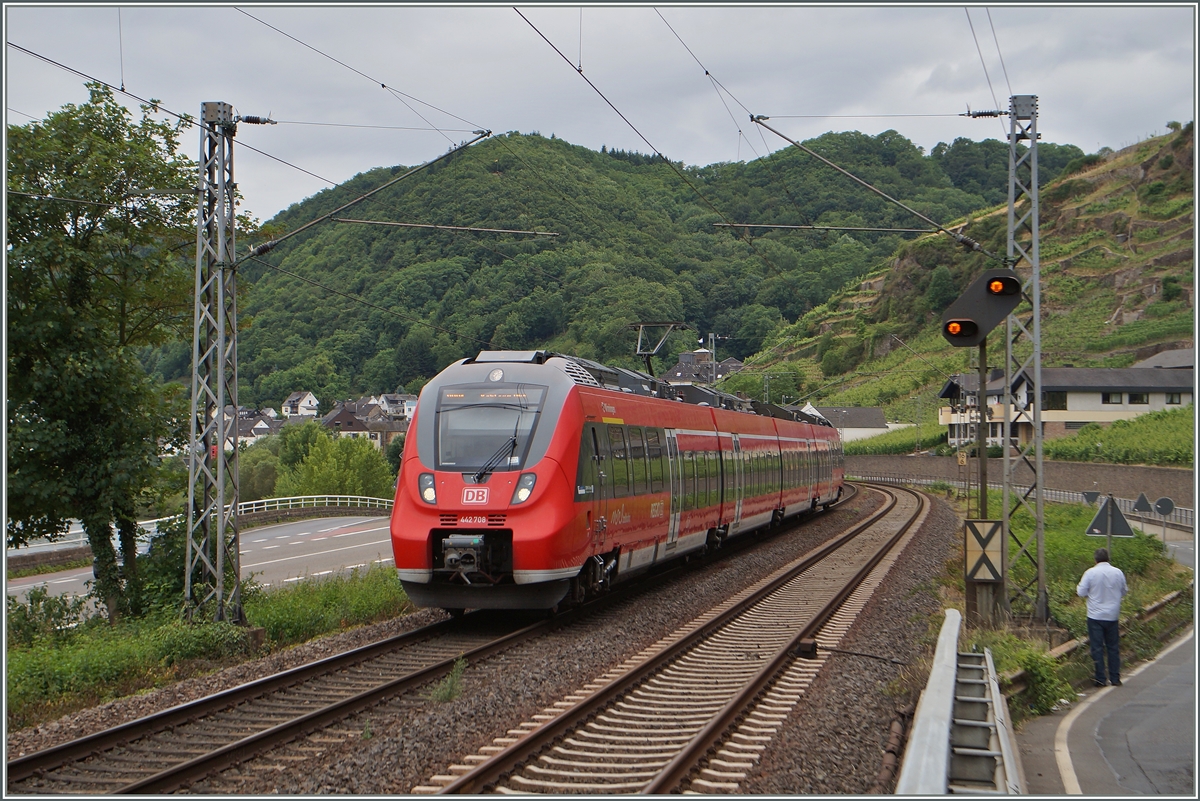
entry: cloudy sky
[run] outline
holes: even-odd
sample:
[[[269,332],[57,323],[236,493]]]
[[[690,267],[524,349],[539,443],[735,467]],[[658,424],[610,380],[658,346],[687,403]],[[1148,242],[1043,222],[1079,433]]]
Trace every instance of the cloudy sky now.
[[[249,211],[262,220],[332,184],[374,167],[423,163],[482,129],[553,134],[574,144],[661,153],[689,165],[752,159],[786,143],[749,122],[749,113],[770,115],[772,125],[798,141],[832,130],[898,131],[926,149],[958,137],[1002,138],[1006,122],[956,116],[969,109],[1007,108],[1010,94],[1036,94],[1043,141],[1076,144],[1089,154],[1104,146],[1116,149],[1165,131],[1167,121],[1195,118],[1196,5],[821,6],[626,5],[622,6],[362,5],[353,7],[214,4],[205,6],[5,4],[6,42],[192,116],[205,100],[227,101],[242,115],[271,115],[280,125],[240,125],[237,140],[295,166],[289,166],[244,148],[236,149],[235,172]],[[5,55],[6,119],[18,126],[87,96],[81,77],[8,45]],[[198,155],[198,134],[188,133],[183,140],[188,156]]]

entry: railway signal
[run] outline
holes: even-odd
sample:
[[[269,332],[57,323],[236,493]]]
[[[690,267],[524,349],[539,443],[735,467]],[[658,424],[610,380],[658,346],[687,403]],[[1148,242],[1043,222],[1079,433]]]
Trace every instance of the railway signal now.
[[[947,341],[957,347],[968,347],[978,345],[988,333],[1015,309],[1021,300],[1021,282],[1017,273],[1005,268],[986,270],[945,311],[942,318],[942,332]]]

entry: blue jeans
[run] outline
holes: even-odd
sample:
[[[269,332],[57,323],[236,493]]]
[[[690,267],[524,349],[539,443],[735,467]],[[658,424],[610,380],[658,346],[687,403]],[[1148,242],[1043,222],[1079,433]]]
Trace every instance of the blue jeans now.
[[[1120,680],[1120,666],[1118,621],[1099,620],[1088,617],[1087,624],[1090,650],[1095,666],[1095,680],[1103,685],[1106,681],[1105,670],[1105,658],[1107,654],[1107,665],[1108,683],[1115,683]]]

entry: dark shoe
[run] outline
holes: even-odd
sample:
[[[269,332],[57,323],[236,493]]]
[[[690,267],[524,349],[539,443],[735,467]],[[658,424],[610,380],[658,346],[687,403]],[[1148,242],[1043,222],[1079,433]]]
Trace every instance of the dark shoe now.
[[[1113,686],[1117,686],[1118,687],[1122,686],[1122,683],[1120,679],[1116,679],[1111,682],[1112,687]]]
[[[1103,687],[1107,686],[1106,682],[1094,679],[1093,680],[1093,686],[1098,687]]]

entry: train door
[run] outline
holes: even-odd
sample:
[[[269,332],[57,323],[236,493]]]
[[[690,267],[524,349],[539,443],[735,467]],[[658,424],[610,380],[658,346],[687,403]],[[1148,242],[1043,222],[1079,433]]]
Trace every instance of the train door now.
[[[734,512],[730,527],[729,536],[738,533],[740,526],[744,493],[742,454],[739,435],[735,433],[732,437],[732,466],[734,473]]]
[[[679,534],[682,500],[682,483],[681,470],[678,457],[678,445],[675,431],[671,429],[666,429],[667,453],[667,474],[670,498],[668,516],[668,535],[665,547],[667,551],[673,550],[676,546]]]
[[[602,550],[607,537],[608,503],[610,492],[605,458],[608,448],[604,438],[600,437],[595,426],[590,424],[587,428],[588,436],[584,439],[590,444],[591,454],[594,464],[594,474],[596,483],[590,515],[592,540],[597,550]]]

